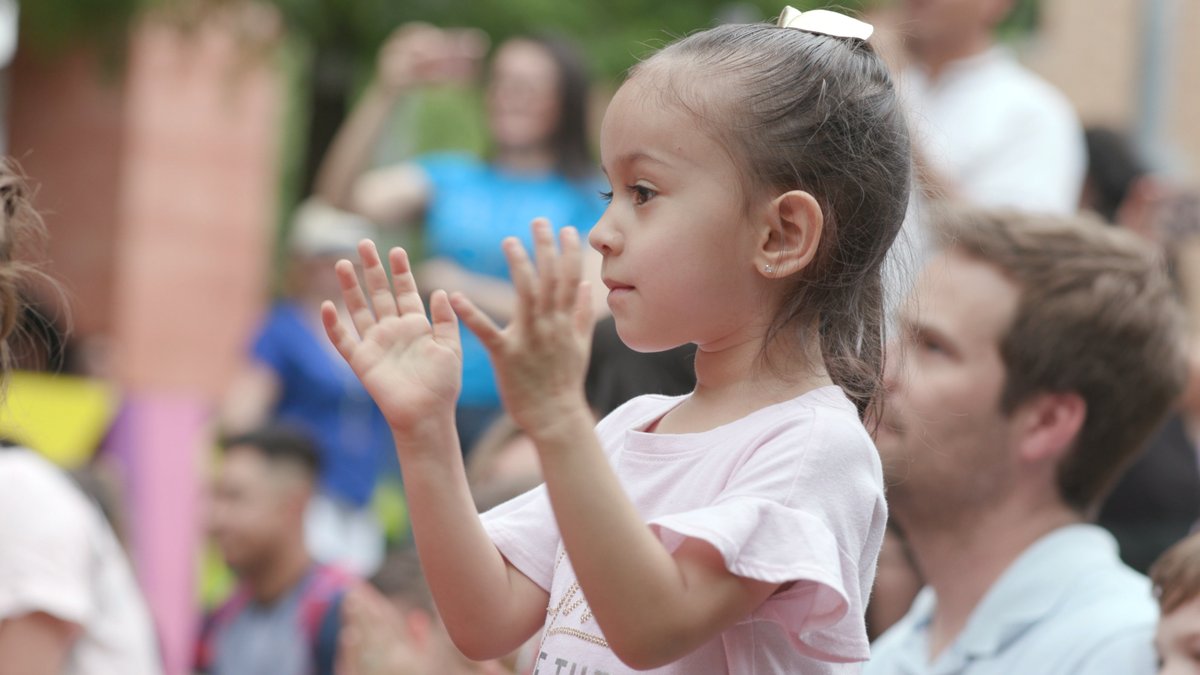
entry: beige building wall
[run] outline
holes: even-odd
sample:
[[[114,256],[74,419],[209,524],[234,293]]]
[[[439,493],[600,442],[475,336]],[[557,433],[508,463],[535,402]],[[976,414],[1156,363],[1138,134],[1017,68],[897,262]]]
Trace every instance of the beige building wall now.
[[[1076,106],[1085,124],[1102,124],[1123,129],[1134,129],[1140,109],[1139,96],[1144,15],[1151,0],[1041,0],[1041,29],[1023,51],[1023,58],[1030,66],[1063,90]],[[1200,179],[1200,0],[1171,0],[1173,7],[1172,33],[1162,36],[1171,47],[1167,111],[1163,136],[1173,154],[1182,160],[1189,179],[1194,182]]]

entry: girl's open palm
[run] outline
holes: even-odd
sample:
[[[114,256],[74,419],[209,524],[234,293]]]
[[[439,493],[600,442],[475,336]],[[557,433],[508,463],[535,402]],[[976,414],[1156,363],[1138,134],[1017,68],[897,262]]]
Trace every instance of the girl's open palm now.
[[[556,246],[551,225],[544,219],[536,219],[532,225],[536,268],[519,241],[511,237],[502,242],[517,298],[516,314],[503,330],[459,292],[450,299],[458,314],[489,351],[505,407],[512,418],[528,432],[554,422],[565,408],[583,401],[583,385],[593,329],[590,292],[586,283],[581,281],[582,259],[579,233],[572,227],[563,228],[560,234],[561,253]]]
[[[462,360],[457,320],[445,293],[437,290],[430,299],[431,316],[427,318],[405,251],[396,247],[389,252],[391,283],[373,243],[364,241],[359,244],[365,289],[360,286],[353,264],[346,260],[339,261],[335,267],[353,331],[339,316],[333,302],[326,301],[321,308],[322,321],[330,340],[361,381],[393,428],[408,429],[437,415],[451,414],[460,389]]]

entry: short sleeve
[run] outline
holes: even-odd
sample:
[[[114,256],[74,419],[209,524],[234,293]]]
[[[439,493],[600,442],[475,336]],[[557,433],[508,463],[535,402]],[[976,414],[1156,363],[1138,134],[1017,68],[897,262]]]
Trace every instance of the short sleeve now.
[[[0,509],[0,620],[33,612],[44,612],[64,621],[81,624],[93,609],[91,587],[89,582],[92,545],[97,514],[89,512],[89,506],[64,476],[56,474],[57,469],[40,458],[22,450],[0,451]]]
[[[869,649],[863,617],[886,520],[881,473],[875,449],[853,412],[817,408],[811,425],[797,425],[764,442],[731,477],[718,499],[706,507],[651,519],[651,526],[670,551],[676,549],[686,537],[706,541],[720,552],[729,571],[737,576],[787,585],[756,610],[753,619],[775,622],[785,629],[797,650],[815,658],[846,662],[867,660]]]
[[[438,152],[422,155],[414,159],[413,163],[425,173],[435,191],[445,188],[470,179],[472,175],[477,174],[482,166],[480,161],[468,153],[456,152]]]
[[[560,538],[545,486],[539,486],[488,511],[481,516],[485,530],[503,556],[522,573],[543,589],[549,592],[553,578],[553,565]]]
[[[289,331],[285,306],[276,304],[270,311],[257,332],[251,345],[251,353],[254,359],[267,366],[278,373],[287,372],[287,346],[289,342],[289,333],[294,335],[294,331]]]
[[[549,592],[553,581],[554,565],[561,539],[545,485],[541,485],[490,510],[482,515],[482,521],[486,532],[505,558],[540,587]],[[634,427],[647,420],[642,406],[634,399],[624,404],[602,419],[596,427],[597,434],[602,439],[618,430]],[[640,399],[661,399],[668,406],[673,399],[665,397],[647,396]]]

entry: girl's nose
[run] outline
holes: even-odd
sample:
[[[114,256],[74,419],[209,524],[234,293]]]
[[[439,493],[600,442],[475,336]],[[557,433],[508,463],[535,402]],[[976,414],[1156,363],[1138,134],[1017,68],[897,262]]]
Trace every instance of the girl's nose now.
[[[588,237],[589,244],[597,251],[606,256],[620,252],[621,238],[619,233],[613,222],[612,209],[611,205],[602,215],[600,219],[591,230]]]

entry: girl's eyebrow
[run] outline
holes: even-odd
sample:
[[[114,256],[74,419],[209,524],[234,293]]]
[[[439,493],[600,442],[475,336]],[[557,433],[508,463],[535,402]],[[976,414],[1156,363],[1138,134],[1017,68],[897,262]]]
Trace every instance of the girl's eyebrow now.
[[[639,162],[648,162],[665,166],[670,166],[669,162],[652,153],[644,151],[635,151],[619,156],[616,160],[615,165],[622,165],[633,164]],[[608,172],[603,163],[601,163],[601,171],[607,176]]]

